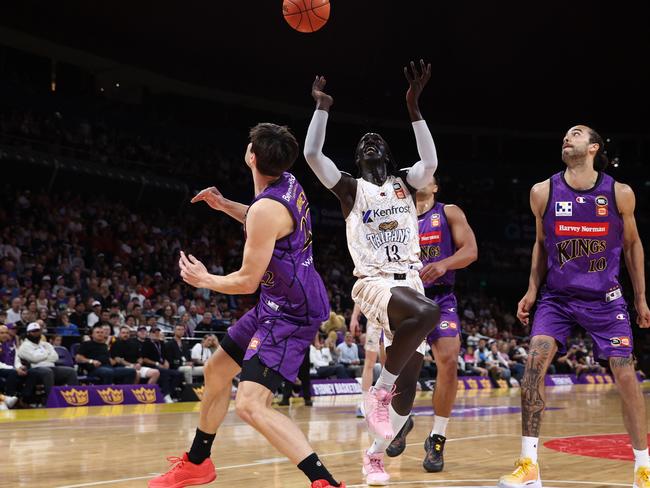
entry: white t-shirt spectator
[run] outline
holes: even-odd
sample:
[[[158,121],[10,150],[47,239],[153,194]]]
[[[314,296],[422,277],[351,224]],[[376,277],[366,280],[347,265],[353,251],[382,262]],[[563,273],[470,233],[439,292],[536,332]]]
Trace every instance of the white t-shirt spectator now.
[[[94,312],[90,312],[87,318],[87,324],[89,328],[93,327],[96,323],[98,323],[100,319],[98,315],[93,311]]]
[[[191,352],[191,359],[195,361],[200,361],[204,365],[212,355],[212,350],[203,346],[202,343],[199,342],[192,347]]]
[[[330,363],[333,362],[332,356],[329,348],[325,347],[318,349],[312,344],[310,347],[310,361],[315,369],[316,368],[327,366],[330,366]]]
[[[13,308],[9,308],[6,313],[7,313],[6,320],[6,324],[13,324],[18,322],[21,321],[21,314],[20,309],[18,312],[14,312]]]

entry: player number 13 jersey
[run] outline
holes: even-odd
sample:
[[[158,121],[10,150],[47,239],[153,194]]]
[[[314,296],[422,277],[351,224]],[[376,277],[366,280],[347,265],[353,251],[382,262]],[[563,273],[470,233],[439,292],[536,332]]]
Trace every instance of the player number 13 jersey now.
[[[422,265],[419,258],[418,224],[416,208],[412,196],[403,180],[398,177],[390,176],[382,186],[378,186],[362,179],[358,179],[357,191],[354,205],[346,220],[346,231],[349,251],[355,266],[354,275],[358,277],[367,276],[374,276],[380,273],[405,273],[410,269],[421,269]]]

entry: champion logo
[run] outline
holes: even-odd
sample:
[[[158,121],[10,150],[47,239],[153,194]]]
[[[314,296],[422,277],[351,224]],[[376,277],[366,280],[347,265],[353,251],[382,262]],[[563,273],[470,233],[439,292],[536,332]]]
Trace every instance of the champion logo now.
[[[625,314],[621,313],[616,316],[617,321],[618,320],[625,320],[626,317]]]
[[[579,197],[576,197],[576,202],[582,204],[586,203],[586,198],[581,196],[577,196]]]

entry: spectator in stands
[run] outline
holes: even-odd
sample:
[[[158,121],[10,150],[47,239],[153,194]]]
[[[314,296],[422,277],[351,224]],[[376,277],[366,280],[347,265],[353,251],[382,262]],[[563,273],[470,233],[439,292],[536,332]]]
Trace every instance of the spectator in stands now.
[[[6,408],[12,408],[18,400],[17,395],[19,379],[27,375],[27,369],[16,363],[16,353],[14,344],[9,334],[8,329],[5,325],[0,325],[0,378],[3,378],[5,382],[4,387],[4,396],[0,406],[5,405]]]
[[[329,349],[332,358],[335,363],[339,363],[339,358],[340,354],[337,348],[338,343],[339,343],[337,331],[331,330],[327,336],[324,342],[324,346]]]
[[[513,360],[511,356],[515,356],[522,358],[521,350],[514,353],[511,351],[512,347],[512,342],[501,341],[499,348],[500,355],[502,358],[507,363],[511,373],[511,377],[515,379],[519,382],[523,379],[525,368],[525,362],[522,362]],[[513,339],[515,346],[516,348],[516,340]]]
[[[202,340],[194,345],[191,350],[191,358],[195,366],[203,366],[209,359],[219,346],[219,341],[215,335],[211,334],[204,336]]]
[[[198,324],[194,332],[196,337],[202,337],[207,334],[211,334],[215,332],[213,321],[213,317],[211,312],[206,311],[203,315],[201,320]]]
[[[194,335],[195,325],[190,318],[190,313],[184,312],[181,316],[179,320],[178,325],[184,326],[185,330],[186,337],[193,337]]]
[[[329,348],[324,346],[318,334],[313,343],[310,347],[310,362],[315,375],[319,378],[327,378],[334,375],[340,379],[348,378],[348,377],[345,367],[341,364],[336,364],[333,359]]]
[[[108,384],[135,383],[136,377],[136,372],[134,369],[121,366],[114,367],[111,363],[109,351],[106,341],[104,328],[97,324],[92,329],[91,336],[91,340],[82,342],[76,354],[76,361],[82,369],[86,370],[89,376],[99,377],[101,384]]]
[[[170,369],[179,371],[184,374],[186,384],[193,384],[193,377],[203,377],[203,366],[194,366],[191,357],[191,353],[187,344],[182,341],[185,334],[185,328],[181,325],[177,325],[174,329],[174,334],[173,339],[164,343],[164,357],[169,361]]]
[[[28,369],[30,373],[36,375],[39,381],[43,383],[45,391],[45,399],[47,399],[52,388],[55,384],[62,385],[78,385],[77,371],[74,368],[66,366],[56,366],[59,357],[53,346],[44,339],[41,327],[38,323],[34,322],[28,325],[26,339],[21,345],[17,351],[17,355],[21,361]]]
[[[487,376],[488,374],[487,369],[477,366],[477,356],[476,358],[474,347],[468,345],[466,351],[464,355],[465,367],[465,374],[470,375]]]
[[[472,326],[470,330],[471,332],[469,336],[467,337],[466,342],[467,346],[470,346],[474,349],[478,346],[479,342],[482,337],[479,333],[478,331],[478,327],[476,326]]]
[[[102,306],[100,302],[96,300],[92,301],[91,311],[87,317],[87,325],[90,330],[100,321],[101,309]]]
[[[566,374],[576,373],[576,377],[579,374],[578,369],[578,361],[577,357],[579,348],[577,344],[572,344],[568,349],[565,354],[557,358],[558,370],[559,373]]]
[[[434,357],[433,358],[431,347],[427,344],[426,350],[423,359],[423,363],[422,367],[421,376],[427,378],[435,378],[437,375],[437,369]]]
[[[172,332],[174,328],[175,321],[173,315],[174,315],[174,311],[171,305],[166,305],[163,309],[161,314],[158,319],[156,324],[163,332],[168,333]]]
[[[62,347],[63,338],[62,336],[57,334],[58,335],[51,336],[50,340],[49,341],[52,346],[56,348],[57,347]]]
[[[22,299],[21,297],[17,297],[12,299],[11,303],[11,307],[7,311],[7,315],[5,324],[14,324],[21,321],[21,317]]]
[[[79,336],[80,334],[78,326],[70,321],[70,317],[67,311],[64,311],[59,314],[59,324],[55,329],[57,334],[61,336]]]
[[[502,379],[506,381],[510,388],[510,383],[511,373],[508,361],[499,351],[497,341],[493,341],[490,346],[490,350],[487,356],[485,363],[494,386],[499,386],[498,380]]]
[[[139,342],[137,338],[130,338],[130,329],[126,326],[122,326],[119,331],[119,336],[110,350],[111,361],[113,365],[123,366],[127,368],[131,368],[136,370],[140,379],[146,379],[148,384],[156,384],[160,376],[159,370],[150,367],[142,366],[141,350]]]
[[[163,350],[164,337],[161,330],[154,326],[150,331],[150,336],[148,341],[144,341],[142,351],[143,365],[155,368],[160,371],[160,377],[159,381],[163,394],[168,394],[173,398],[177,398],[179,390],[185,376],[179,370],[170,369],[169,361],[164,356],[164,348]],[[140,337],[141,327],[138,332],[138,340]]]
[[[344,338],[344,342],[340,343],[337,347],[339,354],[339,362],[345,367],[349,377],[353,378],[361,376],[362,368],[357,346],[351,333],[346,331]]]
[[[490,351],[487,347],[487,340],[482,337],[479,341],[478,346],[474,352],[476,366],[487,369],[487,361],[488,355]]]

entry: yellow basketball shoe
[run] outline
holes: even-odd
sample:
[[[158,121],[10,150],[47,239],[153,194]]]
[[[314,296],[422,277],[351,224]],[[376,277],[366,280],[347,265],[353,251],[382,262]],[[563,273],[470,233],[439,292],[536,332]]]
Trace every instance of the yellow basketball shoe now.
[[[650,468],[646,467],[639,467],[635,473],[635,479],[634,483],[633,488],[650,488]]]
[[[519,458],[515,464],[515,469],[511,474],[501,477],[498,484],[498,488],[542,488],[542,483],[540,477],[539,465],[535,463],[529,458]]]

